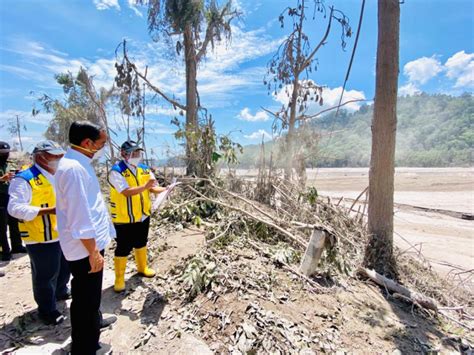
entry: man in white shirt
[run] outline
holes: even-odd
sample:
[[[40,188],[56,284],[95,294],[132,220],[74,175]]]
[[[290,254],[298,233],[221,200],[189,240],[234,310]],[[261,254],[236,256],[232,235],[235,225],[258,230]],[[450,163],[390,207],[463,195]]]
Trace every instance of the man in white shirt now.
[[[115,270],[115,278],[114,291],[119,292],[125,290],[125,282],[124,278],[128,256],[133,248],[138,274],[147,277],[155,277],[155,271],[148,267],[147,256],[147,244],[150,221],[151,209],[150,192],[157,193],[167,190],[156,185],[156,179],[149,167],[141,163],[143,149],[135,141],[129,140],[121,144],[121,152],[122,160],[113,166],[109,174],[109,181],[111,185],[110,208],[116,232],[116,245],[114,262]]]
[[[115,235],[115,231],[105,202],[103,198],[95,171],[91,164],[92,159],[100,156],[106,143],[107,136],[103,128],[87,121],[72,122],[69,132],[69,139],[71,147],[59,164],[55,177],[55,184],[57,200],[56,209],[61,248],[68,263],[72,274],[71,289],[72,296],[71,311],[72,341],[71,354],[94,354],[100,347],[99,342],[101,322],[100,308],[104,261],[104,250]]]
[[[69,268],[60,248],[56,227],[54,181],[54,174],[57,168],[59,161],[65,153],[54,141],[42,141],[37,144],[33,151],[34,165],[16,174],[9,185],[9,194],[8,213],[19,220],[20,235],[25,243],[31,265],[33,290],[34,298],[38,306],[39,317],[44,323],[56,325],[64,321],[64,316],[57,310],[56,301],[68,299],[70,295],[67,285],[70,275]]]

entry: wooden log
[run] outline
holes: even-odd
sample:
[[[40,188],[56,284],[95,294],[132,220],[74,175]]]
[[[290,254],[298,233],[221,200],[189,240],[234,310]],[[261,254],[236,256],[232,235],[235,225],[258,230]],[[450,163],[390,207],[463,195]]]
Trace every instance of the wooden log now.
[[[308,277],[312,275],[316,270],[319,262],[326,243],[327,234],[324,230],[314,229],[300,266],[299,271],[304,275]]]
[[[400,294],[415,303],[427,309],[430,309],[438,312],[438,307],[437,302],[433,299],[417,292],[412,291],[405,287],[390,279],[389,279],[373,270],[360,267],[358,270],[359,274],[360,274],[368,278],[377,284],[388,289],[390,291]]]

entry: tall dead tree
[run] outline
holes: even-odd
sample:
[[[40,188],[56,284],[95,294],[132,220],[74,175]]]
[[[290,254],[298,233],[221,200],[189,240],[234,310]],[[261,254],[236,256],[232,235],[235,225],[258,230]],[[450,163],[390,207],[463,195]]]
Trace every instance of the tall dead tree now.
[[[14,135],[18,139],[18,143],[20,148],[20,151],[23,151],[23,146],[22,142],[21,133],[22,130],[26,131],[27,130],[26,125],[20,123],[21,119],[18,114],[14,116],[16,117],[9,120],[9,124],[8,129],[13,138]]]
[[[280,110],[273,114],[275,118],[273,126],[274,131],[287,129],[285,144],[286,159],[285,176],[287,180],[291,179],[294,164],[296,132],[298,125],[306,120],[305,114],[310,102],[323,103],[322,93],[323,88],[308,78],[310,74],[317,70],[316,55],[320,48],[327,43],[333,21],[337,21],[341,25],[342,31],[341,39],[343,48],[345,48],[345,39],[351,36],[351,29],[348,18],[340,11],[329,7],[328,23],[325,32],[317,45],[312,50],[310,39],[304,29],[307,19],[308,3],[313,4],[315,8],[311,17],[314,21],[316,13],[322,13],[326,18],[327,10],[323,0],[297,0],[296,7],[288,7],[280,14],[279,19],[282,29],[287,18],[292,22],[292,31],[281,45],[267,65],[267,74],[263,81],[269,92],[275,95],[282,89],[288,98],[288,104],[283,104]]]
[[[98,91],[96,90],[93,82],[93,78],[89,75],[85,69],[81,67],[77,76],[77,80],[84,88],[86,94],[95,107],[95,111],[101,122],[105,127],[107,134],[107,138],[109,145],[110,159],[114,160],[114,148],[118,149],[118,145],[113,141],[111,134],[113,131],[110,126],[106,112],[106,105],[108,100],[114,95],[115,87],[113,86],[109,89],[102,88]]]
[[[231,0],[227,1],[220,7],[216,0],[137,0],[137,4],[148,4],[148,29],[154,40],[158,40],[164,37],[166,41],[176,40],[175,48],[178,55],[184,53],[184,60],[186,76],[186,105],[181,105],[175,100],[168,100],[155,85],[148,86],[173,105],[182,109],[186,113],[185,131],[186,147],[187,175],[198,175],[198,138],[201,134],[198,117],[201,106],[199,99],[197,75],[199,63],[203,60],[210,46],[214,47],[214,43],[230,39],[231,31],[230,23],[239,13],[233,9]],[[202,32],[205,38],[201,38]]]
[[[92,77],[87,73],[87,70],[81,67],[76,76],[69,72],[55,75],[56,82],[63,88],[64,98],[58,98],[52,97],[47,94],[43,94],[38,99],[41,105],[46,112],[54,114],[45,133],[45,137],[55,141],[64,146],[69,145],[68,134],[71,123],[77,120],[87,120],[104,126],[108,134],[108,139],[110,146],[110,156],[114,156],[114,147],[119,148],[110,135],[115,133],[110,127],[106,113],[106,107],[108,102],[114,94],[115,87],[108,89],[102,88],[97,91],[94,86]],[[35,116],[41,113],[39,109],[33,108],[32,115]]]
[[[372,143],[371,160],[369,176],[369,193],[368,226],[371,236],[366,255],[366,265],[387,276],[396,277],[396,267],[393,256],[393,233],[395,150],[397,118],[396,114],[399,67],[399,34],[400,12],[399,0],[378,0],[378,30],[376,76],[376,88],[372,129]]]

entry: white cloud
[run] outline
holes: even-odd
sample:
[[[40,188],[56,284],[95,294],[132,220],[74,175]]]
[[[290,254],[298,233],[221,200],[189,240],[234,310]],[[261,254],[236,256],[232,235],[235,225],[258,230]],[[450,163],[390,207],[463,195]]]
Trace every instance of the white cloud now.
[[[104,87],[108,88],[112,86],[116,73],[114,65],[115,59],[100,58],[93,61],[88,60],[84,58],[68,58],[68,55],[34,41],[22,41],[20,45],[16,40],[10,47],[1,49],[20,55],[22,60],[17,62],[16,66],[0,64],[0,70],[18,75],[21,78],[35,81],[44,85],[48,88],[58,88],[57,84],[54,79],[54,74],[70,72],[75,76],[81,67],[85,68],[94,78],[94,84],[97,89]],[[24,67],[21,64],[26,63]]]
[[[433,56],[430,58],[426,57],[422,57],[410,62],[406,63],[404,67],[404,74],[408,77],[410,82],[416,82],[420,84],[424,84],[437,75],[443,70],[443,68],[440,61]]]
[[[180,116],[181,109],[175,109],[171,107],[165,107],[158,105],[152,104],[148,104],[150,105],[146,105],[146,114],[149,115],[156,115],[172,117],[179,116]]]
[[[31,70],[28,69],[15,66],[3,64],[0,64],[0,70],[6,72],[17,75],[25,79],[30,79],[35,76],[35,72]]]
[[[118,0],[93,0],[94,4],[98,10],[106,10],[110,8],[114,7],[118,10],[120,10],[120,6],[118,2]]]
[[[446,70],[446,76],[451,79],[456,79],[455,88],[474,88],[474,53],[467,54],[464,50],[459,52],[458,52],[449,58],[444,65]]]
[[[309,101],[307,114],[311,115],[326,109],[334,107],[338,105],[340,97],[342,91],[342,87],[333,88],[323,87],[322,95],[323,99],[323,106],[313,101]],[[287,105],[289,101],[289,95],[292,91],[293,85],[284,86],[276,95],[273,95],[274,100],[284,105]],[[365,100],[366,98],[364,92],[356,90],[345,90],[343,96],[341,103],[353,100]],[[357,111],[364,102],[352,102],[343,106],[343,108],[349,111]]]
[[[398,94],[401,96],[411,96],[420,92],[419,88],[414,84],[412,83],[408,83],[405,85],[400,87],[398,91]]]
[[[128,0],[128,5],[129,7],[137,16],[142,17],[143,17],[143,15],[138,9],[135,4],[136,4],[136,1],[134,0]]]
[[[267,55],[275,51],[281,40],[273,40],[265,34],[265,30],[261,29],[250,31],[246,31],[236,26],[232,26],[232,43],[216,43],[215,49],[209,48],[205,59],[200,63],[198,73],[198,88],[202,104],[207,108],[227,107],[234,102],[236,97],[241,93],[259,89],[263,87],[262,82],[266,67],[256,66],[240,69],[241,64],[249,62]],[[128,41],[129,56],[133,58],[138,68],[144,73],[145,66],[149,66],[147,76],[149,80],[164,91],[184,100],[185,95],[184,64],[182,58],[178,57],[170,59],[157,54],[174,54],[174,48],[170,48],[162,43],[143,43]]]
[[[443,64],[437,59],[435,55],[431,57],[422,57],[407,63],[404,67],[404,73],[408,78],[408,82],[398,90],[401,95],[412,95],[420,91],[420,85],[426,84],[428,81],[442,72],[444,73],[446,78],[454,80],[453,88],[467,90],[474,88],[474,53],[467,53],[463,50],[458,52],[453,55]]]
[[[28,127],[29,124],[35,124],[43,126],[47,126],[54,115],[49,113],[41,112],[33,117],[31,112],[19,110],[15,110],[9,109],[10,110],[0,111],[0,120],[1,124],[8,124],[9,120],[14,119],[18,115],[20,119],[22,124],[24,124]]]
[[[200,64],[198,72],[199,92],[202,105],[207,108],[226,107],[237,104],[240,95],[253,91],[261,91],[265,67],[260,64],[256,65],[251,64],[241,69],[242,65],[263,57],[275,51],[281,40],[275,40],[267,35],[265,29],[248,31],[233,25],[232,43],[217,43],[213,51],[210,47],[206,57]],[[7,71],[35,83],[37,89],[42,90],[60,89],[54,79],[55,74],[63,72],[70,72],[74,75],[83,66],[93,75],[96,88],[104,87],[108,88],[113,84],[115,76],[115,55],[109,55],[99,58],[72,57],[42,43],[22,39],[21,41],[13,39],[0,49],[16,53],[20,58],[12,65],[0,64],[0,70]],[[185,100],[185,71],[182,57],[173,57],[174,49],[161,42],[136,42],[129,39],[128,44],[129,56],[142,73],[147,66],[147,78],[164,92],[182,102]],[[163,101],[159,97],[154,101],[159,103]],[[103,3],[112,6],[115,2],[109,2]],[[153,92],[147,90],[151,97]]]
[[[176,130],[154,118],[147,117],[146,121],[146,125],[145,127],[147,136],[151,134],[173,134]],[[135,119],[131,119],[129,123],[130,131],[132,132],[132,136],[137,130],[141,130],[142,126],[142,121]]]
[[[264,129],[260,129],[260,130],[254,132],[248,135],[244,135],[244,139],[245,138],[252,140],[262,140],[262,138],[265,140],[270,140],[272,139],[272,135],[265,130]]]
[[[245,107],[246,108],[242,109],[237,117],[241,120],[252,122],[259,121],[266,121],[270,119],[269,114],[268,116],[267,112],[261,110],[255,113],[257,114],[253,115],[252,115],[249,108]]]

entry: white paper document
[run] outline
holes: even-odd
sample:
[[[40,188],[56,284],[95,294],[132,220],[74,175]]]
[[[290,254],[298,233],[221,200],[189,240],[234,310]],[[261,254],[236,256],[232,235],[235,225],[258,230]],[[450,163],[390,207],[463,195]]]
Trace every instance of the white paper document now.
[[[165,202],[172,191],[176,186],[181,184],[181,182],[177,182],[175,177],[171,183],[166,190],[157,195],[152,204],[152,211],[157,212],[164,206],[164,202]]]

